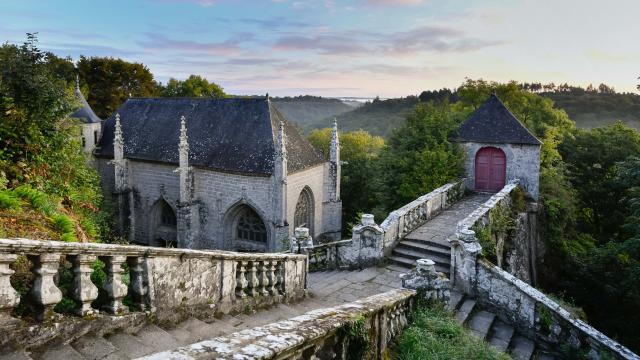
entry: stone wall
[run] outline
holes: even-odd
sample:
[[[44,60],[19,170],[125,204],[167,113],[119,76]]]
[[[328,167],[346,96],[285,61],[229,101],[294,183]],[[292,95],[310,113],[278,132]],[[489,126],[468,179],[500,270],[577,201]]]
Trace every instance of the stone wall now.
[[[101,135],[101,129],[102,123],[82,123],[81,126],[81,136],[84,141],[83,151],[86,153],[91,153],[95,147]]]
[[[89,332],[103,334],[126,328],[140,326],[151,319],[164,323],[176,323],[190,317],[209,318],[217,315],[301,299],[306,296],[307,282],[307,257],[298,255],[237,253],[221,251],[203,251],[105,244],[73,243],[19,239],[0,239],[0,347],[15,345],[26,348],[40,347],[55,339],[71,341]],[[26,255],[34,264],[33,275],[35,279],[28,295],[22,298],[10,284],[9,279],[14,272],[9,266],[17,261],[19,255]],[[74,275],[70,293],[74,302],[74,315],[56,313],[53,309],[62,299],[62,293],[58,287],[60,264],[64,261],[70,261]],[[106,279],[103,289],[98,289],[90,279],[96,258],[105,262]],[[12,312],[18,306],[31,308],[33,315],[27,318],[13,317]],[[100,291],[102,307],[94,308]],[[131,308],[122,304],[125,297],[129,298]],[[123,282],[123,274],[130,279],[128,286]],[[126,270],[121,266],[126,263]]]
[[[413,308],[415,292],[408,290],[394,290],[348,304],[332,308],[315,310],[301,316],[259,327],[238,332],[225,337],[214,338],[176,349],[150,355],[141,359],[151,360],[172,358],[189,359],[244,359],[248,360],[267,359],[342,359],[356,358],[361,351],[362,359],[389,359],[387,347],[408,323],[408,317]]]
[[[482,147],[495,147],[501,149],[506,155],[506,183],[517,179],[530,197],[537,200],[539,193],[540,159],[540,145],[506,144],[481,143],[463,142],[462,145],[466,150],[467,155],[465,163],[465,168],[467,176],[466,182],[466,186],[471,189],[475,189],[475,162],[476,154]]]
[[[477,264],[477,284],[475,290],[478,299],[483,307],[493,310],[499,317],[517,327],[520,332],[535,340],[537,345],[549,351],[557,351],[565,346],[588,351],[589,357],[593,359],[607,358],[640,360],[640,357],[587,324],[576,318],[558,304],[536,289],[503,270],[484,260],[480,260]]]

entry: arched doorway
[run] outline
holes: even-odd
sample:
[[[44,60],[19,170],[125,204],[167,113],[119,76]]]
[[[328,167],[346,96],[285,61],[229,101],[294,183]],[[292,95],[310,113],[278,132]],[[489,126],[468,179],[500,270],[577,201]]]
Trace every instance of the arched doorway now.
[[[243,204],[234,210],[232,215],[231,228],[232,246],[234,250],[241,251],[256,251],[263,252],[267,250],[268,240],[268,234],[267,229],[263,221],[257,212],[248,205]]]
[[[294,214],[294,224],[295,228],[300,227],[305,227],[309,229],[310,234],[314,234],[313,230],[314,220],[313,212],[314,208],[313,195],[311,191],[307,186],[301,192],[297,201]]]
[[[161,199],[154,205],[153,212],[152,237],[150,245],[164,247],[177,247],[177,222],[176,215],[172,207],[163,199]]]
[[[493,147],[483,147],[476,153],[475,164],[475,190],[496,192],[500,190],[505,186],[506,172],[506,155],[501,149]]]

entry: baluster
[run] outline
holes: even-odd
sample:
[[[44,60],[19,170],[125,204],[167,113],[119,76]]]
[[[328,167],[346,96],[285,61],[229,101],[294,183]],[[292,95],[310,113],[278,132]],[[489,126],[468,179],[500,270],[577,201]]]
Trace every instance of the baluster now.
[[[145,280],[145,275],[142,263],[142,257],[134,256],[136,257],[129,257],[127,261],[130,271],[130,283],[129,288],[134,304],[142,311],[148,310],[150,307],[146,298],[148,291],[148,287]]]
[[[115,315],[126,313],[128,309],[122,304],[122,300],[127,294],[128,289],[122,280],[122,275],[124,272],[122,265],[126,260],[126,256],[122,255],[115,255],[111,256],[100,257],[105,264],[105,270],[107,277],[103,287],[107,294],[108,302],[103,306],[103,310]]]
[[[54,281],[54,276],[57,274],[61,255],[58,253],[48,253],[28,257],[33,262],[35,277],[33,285],[27,297],[32,301],[36,320],[41,321],[50,320],[54,314],[53,309],[58,302],[62,300],[62,292],[57,287]]]
[[[284,277],[285,267],[284,263],[286,260],[278,262],[277,263],[277,268],[276,272],[277,280],[277,287],[276,287],[279,293],[283,295],[285,294],[285,288]]]
[[[273,260],[274,261],[267,262],[268,266],[269,285],[267,289],[271,295],[276,296],[274,295],[278,295],[277,288],[278,280],[276,272],[277,271],[276,269],[277,261]]]
[[[268,274],[270,261],[265,260],[261,262],[260,273],[260,294],[264,296],[268,296],[269,294],[269,279]]]
[[[247,262],[245,261],[238,261],[236,271],[236,297],[240,298],[244,298],[247,296],[245,292],[248,283],[245,275]]]
[[[247,289],[249,296],[254,297],[258,296],[258,292],[259,280],[257,274],[257,264],[259,264],[255,261],[251,261],[250,263],[250,267],[248,273],[248,287]]]
[[[10,276],[15,272],[8,266],[17,259],[17,254],[12,254],[0,253],[0,326],[7,325],[17,320],[10,316],[13,308],[19,304],[20,298],[19,293],[10,285]]]
[[[94,315],[97,311],[92,308],[91,304],[99,295],[98,289],[93,283],[90,278],[92,271],[92,264],[96,261],[96,256],[92,255],[86,255],[83,254],[79,255],[69,256],[73,266],[74,277],[73,281],[73,285],[71,293],[71,297],[75,300],[76,306],[74,310],[77,315],[82,316]]]

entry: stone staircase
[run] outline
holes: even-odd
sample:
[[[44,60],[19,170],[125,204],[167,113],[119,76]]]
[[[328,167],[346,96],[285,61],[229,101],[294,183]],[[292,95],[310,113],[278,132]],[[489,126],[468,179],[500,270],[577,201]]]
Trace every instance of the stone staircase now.
[[[473,298],[468,297],[461,293],[456,291],[452,291],[450,301],[448,305],[449,309],[455,312],[456,320],[461,324],[467,326],[472,333],[498,350],[507,353],[516,360],[528,360],[532,359],[543,360],[549,360],[554,359],[554,357],[537,348],[533,342],[525,337],[518,334],[512,326],[499,319],[494,313],[481,309]]]
[[[455,203],[427,222],[405,236],[400,240],[392,251],[388,259],[392,263],[410,270],[415,266],[416,260],[426,258],[435,261],[437,271],[444,273],[448,276],[450,271],[451,251],[448,239],[454,236],[458,222],[466,217],[491,197],[491,194],[476,193],[467,196],[461,200]]]

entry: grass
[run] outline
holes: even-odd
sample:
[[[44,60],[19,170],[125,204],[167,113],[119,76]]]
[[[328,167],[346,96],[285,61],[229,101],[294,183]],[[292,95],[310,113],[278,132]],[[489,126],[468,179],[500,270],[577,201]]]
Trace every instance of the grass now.
[[[491,359],[502,360],[511,359],[507,354],[500,352],[472,335],[467,329],[457,323],[452,313],[447,310],[441,305],[433,305],[419,304],[413,316],[413,320],[400,337],[392,350],[392,358],[396,360],[418,360],[433,359],[437,360],[452,359]]]

